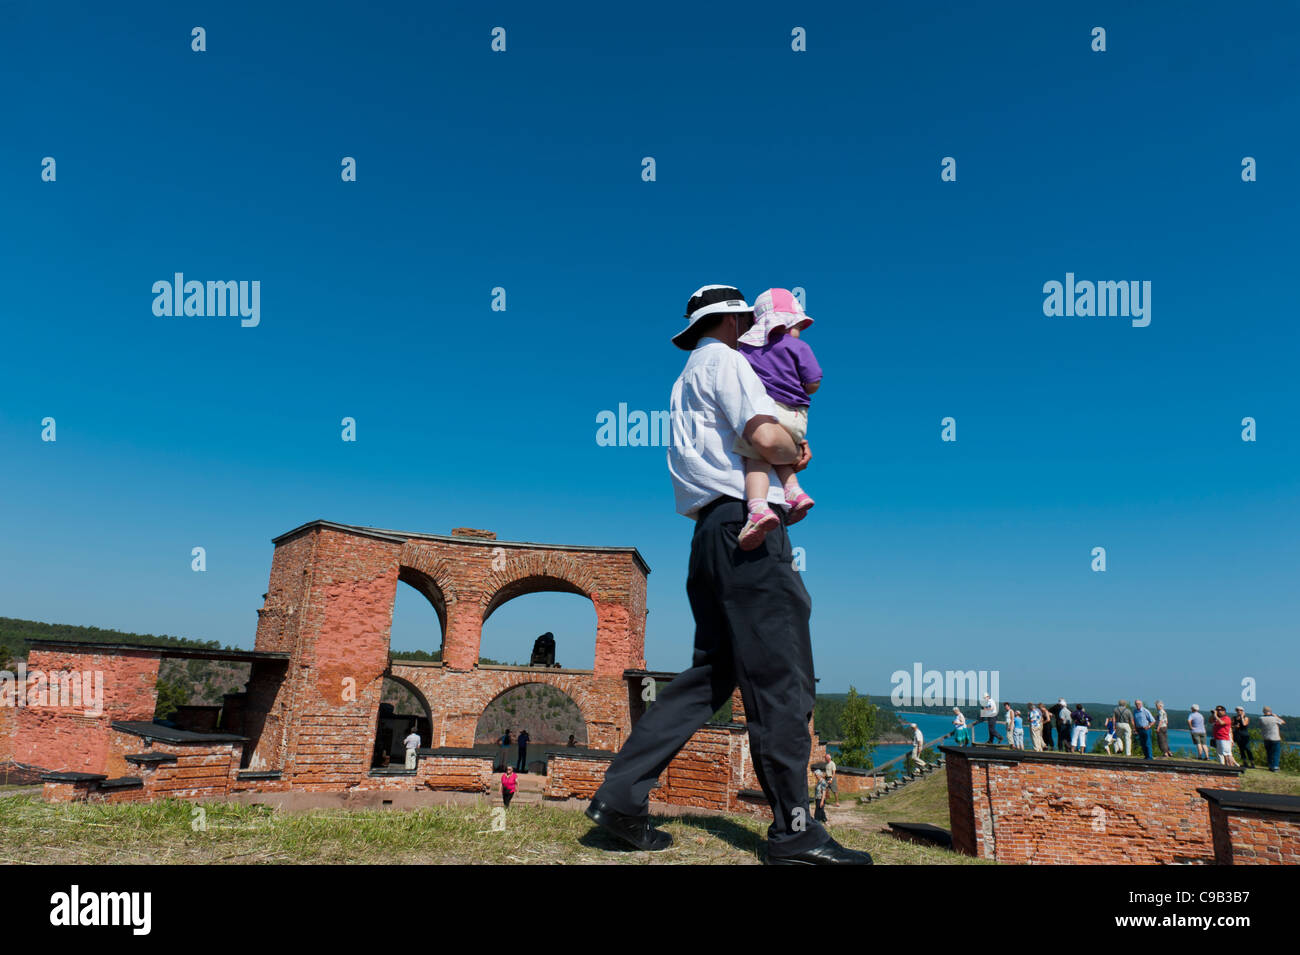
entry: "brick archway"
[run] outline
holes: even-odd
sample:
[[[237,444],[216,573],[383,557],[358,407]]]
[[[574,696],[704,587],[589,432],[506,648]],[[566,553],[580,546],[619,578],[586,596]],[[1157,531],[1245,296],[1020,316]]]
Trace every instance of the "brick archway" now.
[[[472,747],[475,727],[489,701],[512,686],[535,681],[553,685],[572,698],[582,712],[590,747],[616,750],[630,731],[631,717],[623,671],[643,669],[647,565],[634,547],[584,547],[500,541],[490,532],[458,528],[449,536],[409,533],[315,521],[276,538],[269,589],[259,617],[256,649],[289,653],[292,661],[284,685],[265,689],[275,733],[263,733],[256,743],[256,765],[281,769],[295,787],[331,787],[363,775],[368,767],[383,675],[396,675],[415,686],[430,706],[434,747]],[[483,621],[504,603],[525,594],[545,591],[575,592],[591,600],[596,612],[595,659],[591,671],[478,665]],[[410,584],[433,604],[444,633],[441,663],[424,665],[388,659],[393,610],[398,582]]]
[[[485,704],[476,722],[475,737],[477,741],[477,729],[489,707],[503,696],[523,687],[532,686],[547,686],[559,691],[576,707],[584,722],[584,736],[590,735],[586,728],[587,716],[583,708],[584,700],[577,699],[565,686],[561,680],[554,678],[548,678],[545,674],[533,675],[519,674],[516,679],[506,681],[504,686]],[[580,694],[585,698],[585,686],[579,683],[568,685],[577,687]],[[521,728],[528,728],[521,723]]]
[[[449,591],[445,583],[440,583],[438,578],[420,569],[404,565],[399,567],[398,581],[406,584],[419,593],[431,604],[439,623],[439,650],[444,645],[447,628],[447,606],[455,603],[454,591]]]

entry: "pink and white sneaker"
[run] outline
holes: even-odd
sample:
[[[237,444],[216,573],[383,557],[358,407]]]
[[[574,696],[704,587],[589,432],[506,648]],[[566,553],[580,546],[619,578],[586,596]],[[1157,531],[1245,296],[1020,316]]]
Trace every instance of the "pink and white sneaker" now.
[[[794,494],[786,493],[786,502],[790,509],[787,519],[787,525],[795,524],[804,518],[816,502],[800,489]]]
[[[748,520],[740,532],[738,538],[740,548],[747,551],[757,548],[763,541],[767,533],[780,524],[780,519],[765,503],[761,509],[750,509],[748,516]]]

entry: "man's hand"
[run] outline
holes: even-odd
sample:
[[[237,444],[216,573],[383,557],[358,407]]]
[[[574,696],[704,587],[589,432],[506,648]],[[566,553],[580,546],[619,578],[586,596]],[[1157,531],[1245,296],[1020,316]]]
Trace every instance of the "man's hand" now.
[[[791,465],[794,471],[801,471],[807,467],[812,457],[809,443],[805,440],[798,443],[799,458]]]

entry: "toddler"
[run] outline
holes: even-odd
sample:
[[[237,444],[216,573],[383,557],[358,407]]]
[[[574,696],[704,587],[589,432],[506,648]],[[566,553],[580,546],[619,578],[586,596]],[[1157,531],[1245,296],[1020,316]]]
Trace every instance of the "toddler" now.
[[[778,421],[798,444],[805,439],[810,396],[819,388],[822,371],[810,347],[800,339],[799,332],[813,323],[789,289],[770,289],[759,295],[754,305],[755,324],[738,340],[738,348],[750,363],[776,405]],[[769,487],[768,468],[773,467],[782,483],[786,502],[790,509],[786,523],[794,524],[803,518],[815,502],[800,487],[793,467],[789,465],[769,465],[746,440],[738,438],[733,449],[744,457],[748,518],[739,536],[739,546],[746,551],[758,547],[768,532],[781,522],[767,502]]]

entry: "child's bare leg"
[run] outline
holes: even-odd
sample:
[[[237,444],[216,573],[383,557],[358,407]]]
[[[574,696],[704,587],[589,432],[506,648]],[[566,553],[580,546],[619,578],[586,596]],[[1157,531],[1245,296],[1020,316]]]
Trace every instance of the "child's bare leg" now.
[[[747,501],[766,501],[770,486],[767,463],[761,460],[743,457],[745,468],[745,492]],[[782,466],[789,472],[789,466]]]
[[[783,488],[789,489],[793,481],[797,490],[797,482],[796,473],[791,465],[773,465],[773,468],[782,484]]]
[[[779,525],[780,520],[772,510],[767,501],[770,484],[767,472],[768,465],[762,461],[745,457],[745,487],[747,514],[747,520],[739,535],[739,546],[745,550],[752,550],[761,544],[768,531]]]
[[[775,465],[774,469],[782,483],[785,499],[790,508],[788,523],[793,524],[802,520],[814,503],[812,498],[806,494],[800,486],[797,477],[797,472],[789,465]]]

